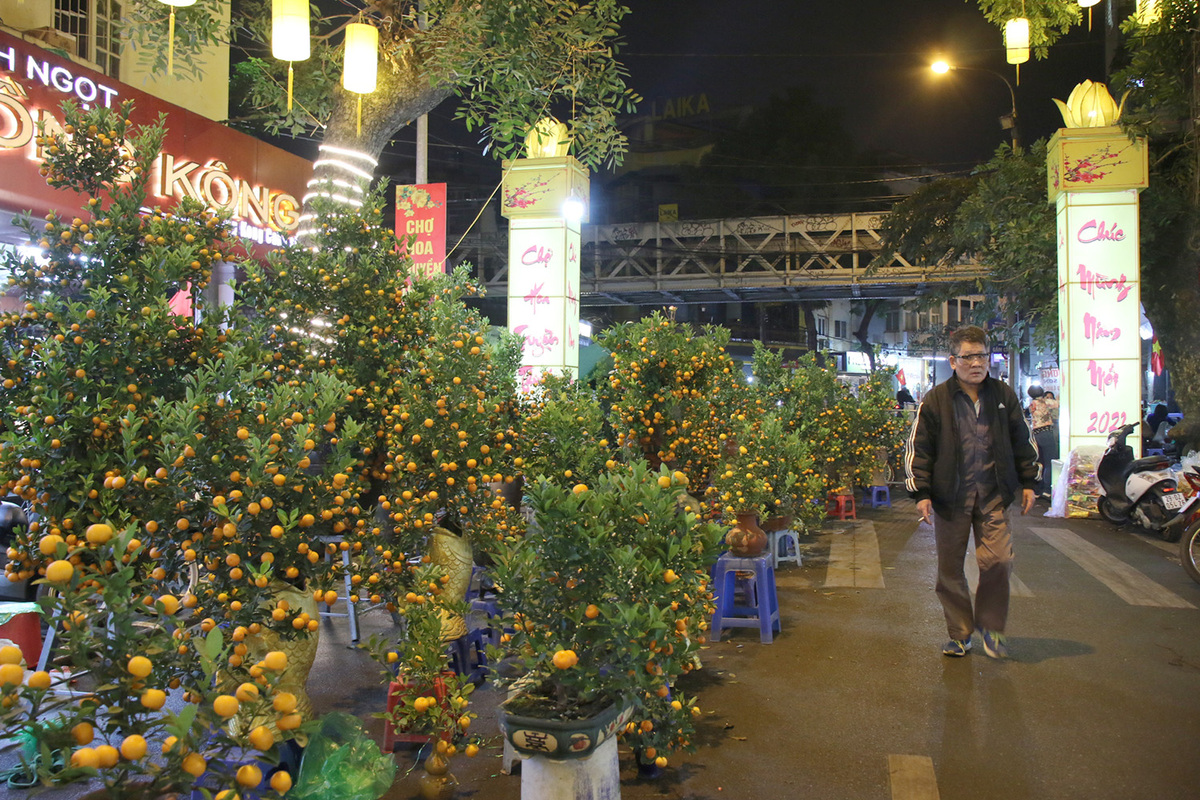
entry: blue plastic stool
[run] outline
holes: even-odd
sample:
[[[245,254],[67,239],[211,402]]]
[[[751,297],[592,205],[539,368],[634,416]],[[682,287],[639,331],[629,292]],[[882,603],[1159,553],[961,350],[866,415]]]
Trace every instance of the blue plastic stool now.
[[[782,562],[793,562],[798,566],[802,565],[802,558],[800,554],[797,535],[794,530],[787,529],[768,531],[768,548],[773,557],[773,567],[777,569]],[[790,540],[790,549],[788,544]]]
[[[870,487],[864,487],[863,494],[863,504],[866,505],[869,503],[871,508],[876,508],[885,505],[889,508],[892,507],[890,499],[890,488],[887,486],[874,486]]]
[[[773,643],[773,632],[781,632],[780,612],[778,604],[772,553],[765,553],[751,558],[739,558],[726,553],[719,558],[714,570],[714,598],[716,606],[711,627],[711,638],[713,642],[719,641],[723,628],[744,627],[759,627],[761,643]],[[754,576],[744,580],[747,606],[735,605],[735,592],[737,588],[738,571],[750,572]]]

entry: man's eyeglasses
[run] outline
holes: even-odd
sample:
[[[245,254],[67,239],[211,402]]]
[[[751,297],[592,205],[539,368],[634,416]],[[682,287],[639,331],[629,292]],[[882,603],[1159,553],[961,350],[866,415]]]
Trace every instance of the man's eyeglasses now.
[[[953,356],[959,360],[971,364],[983,364],[988,358],[988,353],[977,353],[975,354],[965,354]]]

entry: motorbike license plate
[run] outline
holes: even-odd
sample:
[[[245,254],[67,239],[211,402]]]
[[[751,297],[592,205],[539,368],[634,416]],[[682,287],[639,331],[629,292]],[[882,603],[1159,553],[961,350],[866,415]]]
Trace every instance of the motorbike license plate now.
[[[1185,498],[1181,493],[1175,492],[1170,492],[1162,495],[1164,507],[1169,510],[1177,510],[1183,507],[1185,503]]]

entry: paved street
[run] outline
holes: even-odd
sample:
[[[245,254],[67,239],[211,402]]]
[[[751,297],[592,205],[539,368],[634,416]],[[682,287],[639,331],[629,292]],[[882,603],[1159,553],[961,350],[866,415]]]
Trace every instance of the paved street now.
[[[704,712],[697,753],[674,757],[661,779],[638,779],[629,752],[622,751],[623,798],[681,800],[816,798],[823,800],[1012,800],[1018,798],[1112,800],[1200,798],[1200,591],[1178,563],[1173,546],[1095,521],[1046,519],[1040,513],[1016,519],[1016,570],[1009,632],[1014,658],[1006,663],[988,660],[979,649],[961,660],[939,654],[946,634],[934,592],[933,529],[918,525],[912,502],[897,499],[894,508],[861,512],[858,523],[831,523],[824,534],[804,541],[804,566],[784,565],[777,574],[783,631],[771,645],[760,645],[756,629],[735,629],[703,651],[704,669],[689,676],[681,691],[697,695]],[[345,710],[361,715],[378,735],[385,694],[372,661],[348,647],[345,620],[327,620],[310,687],[318,711]],[[521,779],[502,774],[494,716],[498,694],[486,684],[472,700],[481,717],[472,729],[493,736],[478,758],[453,760],[461,797],[473,800],[518,800]],[[397,753],[402,774],[387,796],[391,800],[417,797],[412,754]],[[366,633],[391,627],[388,616],[374,612],[363,619]],[[78,796],[75,787],[42,795],[53,798]],[[21,792],[0,790],[0,797],[21,798]]]
[[[1011,662],[989,661],[979,649],[961,660],[939,654],[946,634],[935,595],[932,528],[917,525],[914,506],[904,499],[892,510],[866,511],[858,523],[832,524],[827,533],[807,543],[804,567],[781,566],[778,579],[784,631],[772,645],[761,645],[754,629],[735,630],[705,650],[703,671],[681,688],[698,696],[705,713],[699,752],[674,758],[662,779],[639,780],[627,753],[622,755],[624,798],[820,798],[824,800],[891,800],[1037,798],[1196,798],[1200,793],[1200,588],[1184,574],[1171,546],[1097,521],[1044,519],[1041,509],[1016,521],[1017,566],[1010,624]],[[471,761],[455,760],[464,798],[519,798],[519,779],[499,774],[498,747]],[[415,797],[415,777],[398,782],[389,798]],[[490,692],[475,695],[482,715]]]

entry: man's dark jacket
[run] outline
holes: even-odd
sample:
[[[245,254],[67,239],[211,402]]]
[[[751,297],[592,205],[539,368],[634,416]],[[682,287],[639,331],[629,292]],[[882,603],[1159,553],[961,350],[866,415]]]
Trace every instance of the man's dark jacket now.
[[[963,468],[961,461],[961,445],[953,402],[956,394],[962,390],[957,375],[952,375],[948,380],[934,387],[922,400],[907,442],[905,457],[906,489],[915,500],[930,499],[939,516],[950,520],[955,514],[955,501]],[[997,486],[1005,506],[1012,502],[1021,488],[1036,490],[1039,484],[1040,466],[1036,444],[1027,424],[1017,395],[1008,385],[989,376],[980,384],[979,399],[990,423]]]

